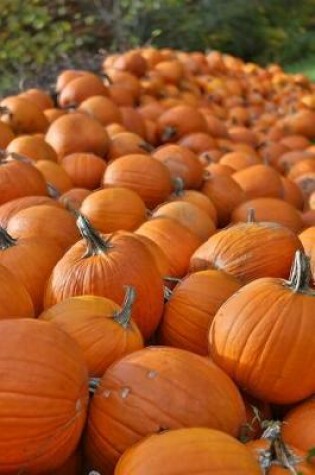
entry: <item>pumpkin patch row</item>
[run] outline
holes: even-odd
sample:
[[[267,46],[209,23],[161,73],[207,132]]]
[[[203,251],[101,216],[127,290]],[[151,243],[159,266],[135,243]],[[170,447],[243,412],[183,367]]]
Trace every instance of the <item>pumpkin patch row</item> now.
[[[81,475],[189,475],[193,473],[250,475],[315,474],[315,365],[315,87],[303,74],[288,75],[277,65],[262,67],[219,52],[202,53],[145,47],[105,57],[100,75],[82,70],[65,70],[57,76],[54,96],[39,88],[29,89],[0,100],[0,332],[3,344],[0,349],[0,474]]]

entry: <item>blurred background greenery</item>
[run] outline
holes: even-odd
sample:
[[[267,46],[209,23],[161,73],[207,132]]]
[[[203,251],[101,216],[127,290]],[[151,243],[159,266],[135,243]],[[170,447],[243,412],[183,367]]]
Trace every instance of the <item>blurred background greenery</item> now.
[[[246,60],[265,64],[276,61],[290,71],[304,71],[315,79],[315,0],[129,0],[1,0],[0,23],[0,39],[1,43],[0,58],[0,94],[16,90],[20,87],[51,86],[59,70],[68,67],[75,67],[98,70],[101,59],[108,52],[126,49],[147,43],[162,47],[171,47],[186,50],[203,50],[216,49],[242,57]]]

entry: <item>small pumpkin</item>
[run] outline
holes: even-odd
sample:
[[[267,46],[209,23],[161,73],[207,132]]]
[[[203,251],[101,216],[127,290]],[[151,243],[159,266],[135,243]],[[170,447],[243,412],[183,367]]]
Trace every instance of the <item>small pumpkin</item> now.
[[[47,196],[27,196],[11,200],[4,204],[0,205],[0,225],[2,228],[6,228],[10,219],[17,213],[22,210],[31,207],[36,206],[47,205],[57,207],[61,207],[61,204],[51,198]]]
[[[93,190],[99,187],[106,168],[106,161],[94,154],[90,153],[77,153],[79,152],[64,156],[60,163],[62,167],[66,172],[70,178],[73,185],[73,187],[82,188]]]
[[[233,174],[233,179],[242,189],[248,199],[261,198],[259,197],[282,198],[282,184],[279,173],[270,166],[257,164],[239,171]]]
[[[186,135],[195,132],[207,132],[207,123],[203,115],[194,107],[187,105],[180,105],[173,107],[161,114],[158,119],[158,128],[160,140],[161,143],[171,142],[175,142]]]
[[[38,132],[41,132],[45,133],[48,127],[48,121],[44,114],[38,106],[30,100],[23,97],[15,96],[9,96],[0,101],[0,111],[1,115],[0,120],[10,126],[10,127],[15,134],[30,134]]]
[[[71,178],[65,169],[58,163],[53,162],[48,160],[38,160],[34,165],[41,173],[45,179],[47,184],[51,185],[56,188],[57,192],[63,193],[70,190],[73,186],[73,182],[72,182]]]
[[[110,160],[114,160],[118,158],[126,155],[135,154],[143,154],[147,155],[152,151],[153,147],[137,134],[130,132],[122,132],[117,134],[113,137],[111,139],[107,158]]]
[[[80,104],[92,96],[108,96],[107,88],[103,82],[101,78],[94,74],[89,72],[84,72],[84,74],[79,76],[72,79],[63,86],[58,96],[58,103],[61,108],[67,107]]]
[[[88,98],[81,103],[78,110],[83,112],[100,122],[104,127],[113,123],[122,123],[122,115],[119,108],[110,98],[99,95],[94,95]]]
[[[31,135],[24,135],[17,137],[10,142],[6,150],[10,153],[14,152],[15,153],[23,155],[35,161],[42,160],[48,160],[56,162],[57,160],[57,155],[54,149],[42,138],[37,136]]]

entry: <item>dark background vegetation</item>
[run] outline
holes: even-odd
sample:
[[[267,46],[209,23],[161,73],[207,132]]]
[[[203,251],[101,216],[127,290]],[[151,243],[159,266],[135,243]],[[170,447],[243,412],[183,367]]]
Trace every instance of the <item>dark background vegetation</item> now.
[[[275,62],[285,65],[312,64],[315,51],[315,0],[91,0],[0,0],[0,94],[16,90],[20,87],[51,86],[59,70],[68,67],[81,67],[97,71],[103,56],[112,51],[122,51],[132,47],[149,43],[159,47],[171,47],[186,50],[202,50],[217,49],[237,55],[247,60],[264,64]]]

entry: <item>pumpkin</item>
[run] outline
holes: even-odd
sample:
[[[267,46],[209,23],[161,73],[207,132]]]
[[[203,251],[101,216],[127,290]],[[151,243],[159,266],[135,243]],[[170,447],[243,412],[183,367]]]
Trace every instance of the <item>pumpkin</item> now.
[[[288,174],[288,176],[291,180],[295,180],[300,177],[309,173],[314,173],[315,175],[315,157],[314,155],[311,157],[300,161],[294,165],[293,165]]]
[[[60,117],[67,114],[69,110],[56,108],[52,108],[50,109],[46,109],[44,112],[44,114],[50,124],[56,120]]]
[[[194,189],[200,188],[203,178],[203,168],[196,155],[191,151],[183,146],[175,144],[168,144],[160,147],[153,152],[152,156],[167,167],[173,179],[180,177],[182,179],[185,188]]]
[[[120,456],[126,449],[146,436],[168,429],[177,429],[187,427],[207,427],[220,430],[234,436],[238,435],[245,416],[244,403],[235,385],[221,370],[208,359],[180,349],[164,347],[149,347],[124,357],[112,365],[103,376],[91,402],[86,439],[86,450],[91,466],[102,473],[109,473]]]
[[[120,230],[133,231],[146,220],[146,208],[144,203],[137,193],[127,188],[108,188],[96,191],[88,196],[83,202],[81,206],[81,211],[89,220],[93,226],[103,233],[109,233]]]
[[[9,96],[1,100],[0,105],[0,109],[1,115],[0,120],[10,126],[10,127],[15,134],[26,134],[40,132],[46,132],[48,125],[48,121],[43,113],[37,105],[28,99],[17,96]]]
[[[214,316],[221,305],[234,293],[240,288],[240,284],[236,279],[221,271],[208,270],[190,274],[177,284],[165,306],[162,322],[160,328],[160,336],[159,340],[162,344],[174,347],[185,349],[204,356],[208,355],[208,334],[210,325]]]
[[[175,186],[176,188],[174,193],[168,197],[168,201],[181,201],[188,202],[197,206],[208,214],[214,223],[217,224],[217,212],[215,207],[209,198],[202,193],[198,191],[194,190],[186,190],[183,188],[183,184],[181,180],[176,180]]]
[[[116,69],[111,68],[106,70],[107,75],[109,76],[111,81],[113,85],[121,86],[128,90],[132,95],[134,101],[138,101],[141,91],[141,86],[140,82],[138,78],[132,74],[126,71],[120,71]]]
[[[34,195],[47,195],[47,190],[45,181],[41,173],[29,163],[15,158],[13,159],[8,156],[4,158],[0,157],[0,187],[1,191],[0,196],[0,205],[8,202],[17,198]]]
[[[57,207],[61,207],[61,204],[51,198],[47,196],[27,196],[11,200],[4,204],[0,205],[0,227],[6,228],[10,219],[17,213],[22,210],[31,207],[36,206],[47,205]]]
[[[59,92],[71,81],[86,74],[87,74],[87,72],[82,70],[66,69],[67,70],[64,70],[57,76],[55,89],[56,89],[57,94]]]
[[[57,160],[57,155],[54,149],[42,138],[37,136],[31,135],[24,135],[17,137],[10,142],[6,150],[10,153],[14,152],[15,153],[23,155],[35,161],[42,160],[48,160],[56,162]]]
[[[299,238],[302,243],[304,250],[306,254],[310,259],[311,270],[313,278],[314,284],[315,282],[315,225],[306,229],[301,233],[299,234]]]
[[[288,134],[301,135],[311,140],[315,138],[315,113],[312,111],[303,109],[299,111],[294,114],[288,116],[284,121],[284,126]]]
[[[301,151],[297,150],[299,151],[290,151],[281,155],[279,159],[277,161],[275,165],[278,170],[282,173],[286,175],[290,172],[291,168],[302,161],[303,161],[309,158],[314,157],[314,154],[306,151]]]
[[[122,132],[117,134],[111,139],[108,154],[107,156],[108,160],[114,160],[118,158],[126,155],[135,154],[147,154],[152,151],[152,146],[148,143],[141,137],[131,132]]]
[[[284,420],[281,431],[284,441],[291,446],[293,446],[302,451],[307,453],[314,448],[315,444],[314,418],[315,414],[315,401],[311,398],[291,409],[285,417]]]
[[[61,207],[42,204],[41,206],[31,206],[25,209],[20,210],[11,217],[7,225],[7,230],[14,238],[23,239],[40,236],[42,238],[52,240],[65,250],[80,239],[80,234],[76,226],[75,218],[65,209]]]
[[[14,138],[15,136],[10,126],[0,120],[0,147],[1,149],[5,149],[10,143]]]
[[[47,284],[44,301],[44,305],[46,309],[59,302],[71,297],[83,295],[93,295],[107,297],[119,303],[123,300],[123,285],[131,285],[135,287],[137,294],[137,300],[134,306],[133,318],[138,325],[144,337],[148,338],[156,329],[162,315],[163,305],[163,283],[154,262],[153,258],[145,246],[130,233],[120,232],[110,235],[101,235],[93,229],[87,219],[80,214],[77,221],[81,233],[84,238],[69,249],[55,267]]]
[[[174,107],[173,107],[163,113],[159,116],[157,121],[158,125],[158,131],[161,143],[170,142],[175,142],[186,135],[195,132],[207,132],[207,123],[203,115],[194,107],[187,105],[179,105]]]
[[[104,84],[102,79],[94,74],[89,72],[85,72],[84,74],[78,77],[71,80],[63,87],[58,96],[58,103],[61,108],[72,106],[76,106],[92,96],[108,96],[107,88]]]
[[[255,219],[259,222],[264,222],[277,223],[286,227],[296,233],[300,232],[303,226],[301,215],[296,208],[282,200],[274,198],[257,198],[246,201],[232,211],[231,221],[234,223],[246,222],[249,210],[252,209],[255,211]]]
[[[215,141],[209,134],[202,132],[196,132],[191,134],[185,135],[179,140],[178,144],[182,146],[187,148],[193,152],[198,155],[208,150],[215,149],[216,145]]]
[[[295,182],[291,180],[287,177],[281,176],[282,185],[283,193],[283,199],[290,204],[299,210],[302,210],[304,206],[304,199],[303,195],[301,191]]]
[[[184,72],[183,66],[178,60],[174,59],[168,59],[164,61],[160,61],[155,65],[154,70],[157,71],[166,83],[175,84],[179,83],[183,76]]]
[[[245,193],[247,199],[259,198],[261,197],[278,198],[282,198],[282,184],[279,173],[271,167],[264,165],[254,165],[239,171],[233,174],[233,179],[242,189]]]
[[[111,100],[118,106],[127,106],[132,107],[135,105],[135,101],[131,91],[120,85],[115,85],[113,84],[108,86],[108,95]]]
[[[32,101],[33,102],[43,111],[46,109],[52,108],[54,105],[53,101],[49,93],[41,89],[37,88],[32,88],[26,90],[20,94],[19,93],[19,97],[24,97]]]
[[[62,194],[59,198],[59,202],[65,206],[67,208],[71,207],[69,208],[79,209],[81,205],[84,200],[91,192],[92,191],[82,188],[73,188],[68,191]]]
[[[259,158],[256,154],[248,154],[244,152],[238,152],[237,151],[224,154],[220,160],[220,164],[227,165],[233,169],[233,170],[238,171],[242,170],[254,165],[260,164],[261,160]]]
[[[155,242],[164,252],[170,264],[171,277],[183,277],[187,272],[190,258],[201,242],[197,235],[193,233],[188,229],[177,221],[171,218],[165,217],[157,217],[144,223],[136,230],[136,234],[139,234],[145,236]],[[174,244],[176,241],[176,247]]]
[[[141,114],[135,109],[131,107],[124,106],[119,108],[122,116],[122,123],[128,131],[140,136],[144,139],[146,139],[146,130],[145,121]]]
[[[30,296],[22,282],[8,269],[2,265],[0,265],[0,319],[7,318],[13,318],[34,317],[34,310],[32,301]]]
[[[207,213],[194,204],[183,201],[175,201],[163,204],[154,210],[152,217],[168,217],[174,219],[187,228],[193,233],[197,235],[202,242],[206,241],[216,230],[215,225]]]
[[[93,190],[99,187],[106,168],[106,162],[100,157],[91,153],[77,153],[79,152],[65,156],[60,162],[62,167],[70,178],[74,187],[83,188]]]
[[[278,404],[288,404],[301,401],[314,393],[315,382],[313,369],[314,365],[313,323],[314,301],[315,293],[309,288],[310,272],[308,261],[301,251],[297,251],[290,278],[286,281],[278,278],[270,278],[258,279],[244,287],[221,306],[214,319],[209,335],[210,353],[215,362],[242,388],[258,399]],[[295,383],[298,374],[300,384]]]
[[[26,319],[0,320],[0,331],[5,343],[0,350],[0,370],[2,375],[0,385],[1,404],[0,419],[3,429],[0,436],[0,472],[8,474],[19,473],[41,473],[59,468],[75,450],[83,429],[87,413],[88,393],[87,371],[80,348],[68,335],[51,323],[25,318]]]
[[[146,60],[139,51],[131,50],[117,57],[113,64],[113,67],[118,70],[127,71],[135,75],[135,76],[140,77],[144,75],[147,69],[147,64]]]
[[[218,217],[218,225],[221,227],[225,226],[229,222],[232,211],[245,200],[245,196],[244,192],[238,184],[234,180],[232,177],[225,175],[224,176],[220,175],[215,176],[211,175],[207,175],[205,182],[201,190],[212,202],[216,209]]]
[[[143,348],[143,340],[139,329],[132,319],[132,309],[136,296],[134,289],[129,287],[126,292],[122,308],[112,300],[103,297],[93,296],[78,296],[67,299],[51,307],[42,313],[39,318],[53,323],[72,337],[82,349],[90,377],[101,377],[110,365],[123,356]]]
[[[53,162],[48,160],[38,160],[35,164],[35,166],[42,174],[45,179],[47,184],[51,185],[56,188],[58,192],[63,193],[70,190],[73,186],[73,182],[72,182],[71,178],[63,167],[58,163]]]
[[[134,236],[142,242],[152,256],[162,279],[164,279],[171,275],[171,265],[168,258],[165,253],[159,245],[149,238],[143,235],[139,234],[134,234]]]
[[[55,264],[62,257],[62,248],[56,243],[50,240],[38,237],[15,239],[11,236],[2,228],[0,228],[0,265],[4,266],[12,272],[16,278],[20,280],[30,295],[34,306],[35,314],[37,316],[42,307],[42,303],[45,284]]]
[[[107,132],[98,121],[82,113],[72,113],[60,117],[51,124],[47,132],[45,139],[56,151],[60,159],[67,155],[77,152],[86,152],[93,153],[104,158],[108,149],[109,140]]]
[[[163,432],[150,436],[129,449],[123,455],[119,461],[115,470],[115,475],[126,475],[130,473],[134,475],[140,475],[144,473],[150,473],[150,475],[161,475],[162,471],[164,475],[174,475],[174,464],[179,472],[186,475],[196,472],[203,473],[226,475],[233,473],[237,475],[257,475],[261,473],[259,465],[246,447],[230,436],[220,431],[204,428],[186,428]]]
[[[240,223],[224,229],[210,237],[207,241],[200,246],[191,257],[190,266],[190,271],[197,271],[212,268],[224,271],[239,279],[244,283],[263,277],[281,277],[286,278],[289,276],[292,260],[297,250],[302,249],[301,243],[297,237],[291,230],[276,223],[260,222],[254,222],[249,215],[248,223]]]
[[[205,167],[204,172],[204,176],[206,179],[209,175],[209,177],[224,176],[232,176],[234,172],[234,169],[230,166],[219,163],[210,163]]]
[[[171,192],[172,187],[171,176],[166,166],[153,158],[149,156],[138,154],[132,154],[123,156],[109,164],[104,174],[102,182],[105,187],[124,187],[134,191],[140,196],[145,203],[147,207],[151,209],[164,201]]]
[[[82,111],[98,121],[104,126],[114,123],[122,123],[122,115],[118,107],[112,100],[107,97],[97,95],[93,96],[83,101],[79,106],[78,111]]]

